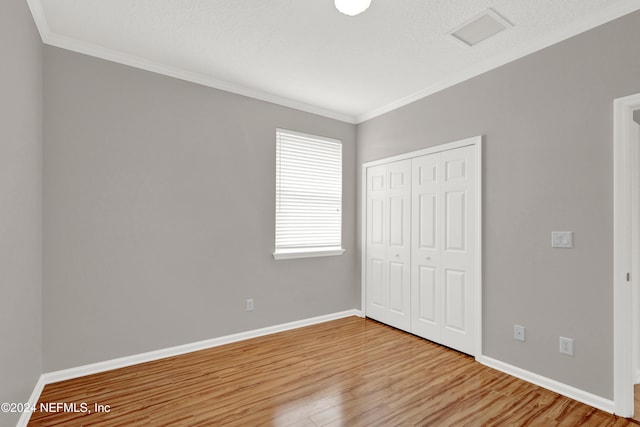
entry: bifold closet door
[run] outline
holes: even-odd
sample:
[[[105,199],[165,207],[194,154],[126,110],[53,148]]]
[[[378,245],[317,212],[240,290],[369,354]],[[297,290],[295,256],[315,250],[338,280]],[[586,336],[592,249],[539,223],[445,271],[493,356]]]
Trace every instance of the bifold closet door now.
[[[469,354],[474,354],[475,334],[476,282],[475,259],[476,241],[476,177],[475,146],[470,146],[419,157],[412,160],[412,231],[413,235],[412,252],[412,332],[418,335]]]
[[[410,283],[411,213],[410,209],[411,195],[411,160],[404,160],[383,165],[367,168],[367,204],[366,271],[366,310],[367,316],[403,330],[410,330],[411,322]]]

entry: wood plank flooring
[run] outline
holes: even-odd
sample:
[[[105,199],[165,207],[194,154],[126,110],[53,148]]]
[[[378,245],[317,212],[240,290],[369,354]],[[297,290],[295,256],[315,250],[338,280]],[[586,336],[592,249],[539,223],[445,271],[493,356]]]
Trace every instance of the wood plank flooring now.
[[[478,364],[473,358],[367,319],[352,317],[343,319],[67,381],[46,385],[39,402],[76,404],[80,411],[85,403],[88,410],[94,411],[94,404],[110,405],[109,413],[34,412],[29,426],[291,426],[295,427],[346,426],[624,426],[635,424]]]

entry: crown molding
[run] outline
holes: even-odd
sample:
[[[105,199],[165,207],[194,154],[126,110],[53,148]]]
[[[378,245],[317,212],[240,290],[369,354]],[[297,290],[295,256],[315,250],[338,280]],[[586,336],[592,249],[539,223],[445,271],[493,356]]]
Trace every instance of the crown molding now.
[[[41,38],[45,44],[45,39],[51,32],[50,28],[46,19],[46,16],[40,0],[25,0],[30,10],[35,23]]]
[[[48,23],[40,0],[26,0],[28,4],[41,37],[45,44],[171,77],[236,94],[352,124],[359,124],[412,103],[472,78],[601,25],[640,9],[639,0],[625,0],[610,6],[575,23],[569,27],[552,33],[548,36],[468,68],[419,91],[383,106],[355,116],[341,113],[258,90],[216,79],[211,76],[192,72],[107,48],[91,43],[58,34],[52,31]]]
[[[355,117],[291,99],[217,79],[207,75],[188,71],[180,68],[148,60],[141,57],[110,49],[88,42],[55,33],[49,26],[40,0],[26,0],[28,4],[41,37],[44,44],[64,49],[105,60],[198,84],[282,106],[348,123],[355,124]]]
[[[397,109],[477,76],[506,64],[553,45],[640,9],[640,3],[636,0],[626,0],[608,7],[595,14],[590,15],[568,27],[552,33],[545,37],[515,49],[508,51],[503,54],[464,70],[438,82],[431,86],[374,110],[356,116],[356,123],[361,123]]]

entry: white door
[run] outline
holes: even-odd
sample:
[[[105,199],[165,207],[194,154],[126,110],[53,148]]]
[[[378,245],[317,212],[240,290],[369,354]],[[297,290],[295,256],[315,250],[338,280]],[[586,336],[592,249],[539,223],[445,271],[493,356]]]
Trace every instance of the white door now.
[[[476,283],[475,261],[476,211],[476,194],[475,147],[466,147],[458,149],[446,151],[441,154],[443,178],[442,189],[443,225],[440,230],[443,243],[441,254],[443,309],[442,342],[448,346],[469,354],[474,354],[475,309]]]
[[[366,266],[365,270],[366,278],[366,312],[367,316],[382,322],[386,322],[387,301],[385,280],[386,274],[386,252],[387,238],[385,228],[387,214],[386,209],[387,165],[367,168],[366,187],[367,191],[366,210]]]
[[[440,164],[440,152],[413,159],[412,164],[412,227],[413,233],[412,256],[412,322],[411,329],[412,333],[439,343],[441,339],[442,310],[441,305],[442,296],[440,260],[441,240],[440,230],[442,222],[441,203],[442,196],[440,188],[441,177]]]
[[[410,311],[410,303],[411,299],[410,292],[411,215],[410,207],[411,197],[411,160],[406,160],[392,163],[388,167],[389,186],[387,192],[388,214],[388,241],[386,255],[388,269],[387,273],[388,283],[388,307],[386,323],[397,328],[409,331],[411,322]]]
[[[403,330],[409,330],[411,322],[410,312],[410,239],[411,161],[405,160],[367,169],[367,204],[366,277],[367,289],[366,294],[367,316]]]
[[[476,194],[475,146],[468,146],[420,157],[413,159],[412,204],[413,208],[412,219],[413,236],[412,253],[412,332],[416,334],[469,354],[474,354],[475,340],[476,274],[475,270]]]

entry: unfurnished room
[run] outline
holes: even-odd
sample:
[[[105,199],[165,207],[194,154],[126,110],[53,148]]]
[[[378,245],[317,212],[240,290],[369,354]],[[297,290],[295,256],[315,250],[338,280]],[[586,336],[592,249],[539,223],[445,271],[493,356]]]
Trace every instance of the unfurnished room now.
[[[351,426],[640,426],[640,0],[3,0],[0,7],[0,426],[257,426],[326,427]]]

